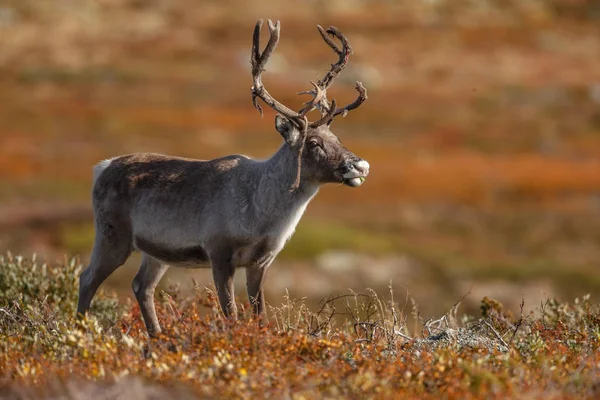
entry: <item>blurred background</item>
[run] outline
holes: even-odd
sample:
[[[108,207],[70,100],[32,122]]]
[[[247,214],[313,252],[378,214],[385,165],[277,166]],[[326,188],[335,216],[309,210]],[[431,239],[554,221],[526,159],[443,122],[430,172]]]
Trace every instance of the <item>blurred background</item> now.
[[[391,280],[397,301],[403,302],[409,292],[424,314],[445,312],[466,292],[465,308],[476,309],[482,296],[489,296],[517,309],[523,295],[528,309],[550,296],[568,299],[584,294],[600,295],[600,4],[597,0],[309,0],[301,2],[248,1],[136,0],[1,0],[0,5],[0,249],[53,261],[77,254],[87,264],[94,237],[90,201],[91,167],[102,159],[133,152],[147,151],[208,159],[236,152],[263,159],[274,153],[281,143],[269,108],[262,119],[251,103],[249,58],[252,30],[258,17],[282,20],[281,40],[263,78],[273,96],[299,110],[304,99],[294,95],[319,78],[337,58],[319,36],[315,25],[334,25],[347,35],[355,53],[329,93],[343,105],[355,99],[354,81],[361,80],[368,89],[369,101],[331,126],[349,149],[372,163],[370,177],[361,188],[325,186],[309,207],[291,241],[268,272],[267,299],[278,305],[287,287],[291,296],[318,302],[323,296],[371,287],[385,296]],[[192,276],[202,285],[212,283],[210,271],[171,269],[161,285],[177,282],[189,288]],[[126,296],[140,259],[137,254],[106,283]],[[239,296],[244,299],[244,273],[238,273]]]

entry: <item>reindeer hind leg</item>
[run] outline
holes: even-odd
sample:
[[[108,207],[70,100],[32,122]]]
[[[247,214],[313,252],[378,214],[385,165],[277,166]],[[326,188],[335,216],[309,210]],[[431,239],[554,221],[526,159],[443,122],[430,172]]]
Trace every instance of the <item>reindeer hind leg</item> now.
[[[96,236],[89,266],[84,270],[80,276],[79,296],[77,314],[83,314],[89,310],[93,298],[101,284],[117,269],[125,263],[132,251],[132,238],[128,225],[121,223],[122,224],[109,223],[96,219]]]

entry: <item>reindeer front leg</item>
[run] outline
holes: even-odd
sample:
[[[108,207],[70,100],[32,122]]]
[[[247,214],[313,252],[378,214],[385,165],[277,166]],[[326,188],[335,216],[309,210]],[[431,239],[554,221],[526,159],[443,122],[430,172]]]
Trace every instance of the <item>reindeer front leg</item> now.
[[[142,263],[140,268],[132,283],[132,287],[139,305],[148,332],[151,337],[157,336],[162,331],[155,310],[154,297],[155,289],[162,277],[169,267],[144,253],[142,259]]]
[[[232,262],[230,254],[227,256],[220,256],[212,260],[212,266],[213,276],[216,287],[220,305],[225,317],[237,320],[237,308],[235,303],[234,288],[234,282],[235,266]]]
[[[255,316],[260,317],[265,309],[265,302],[263,285],[266,275],[266,271],[272,260],[271,258],[268,263],[261,265],[250,266],[246,268],[246,282],[249,301],[252,305]]]

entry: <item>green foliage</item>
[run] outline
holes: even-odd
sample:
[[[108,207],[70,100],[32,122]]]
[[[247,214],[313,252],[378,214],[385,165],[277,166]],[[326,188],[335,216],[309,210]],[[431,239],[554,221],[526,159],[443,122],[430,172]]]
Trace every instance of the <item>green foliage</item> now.
[[[75,257],[60,264],[51,265],[38,262],[35,255],[30,259],[8,253],[0,256],[0,307],[12,307],[15,303],[26,306],[43,305],[63,315],[75,315],[78,296],[79,276],[84,268]],[[94,313],[108,317],[116,315],[117,307],[116,299],[102,295],[94,302]]]

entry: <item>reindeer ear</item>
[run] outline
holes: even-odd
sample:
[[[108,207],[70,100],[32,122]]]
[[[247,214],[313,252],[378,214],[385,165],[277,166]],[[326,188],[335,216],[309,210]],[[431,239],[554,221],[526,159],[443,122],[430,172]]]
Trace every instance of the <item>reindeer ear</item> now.
[[[287,118],[279,114],[277,114],[275,118],[275,125],[276,129],[282,136],[288,145],[293,146],[299,141],[300,134],[299,130],[293,122]]]

